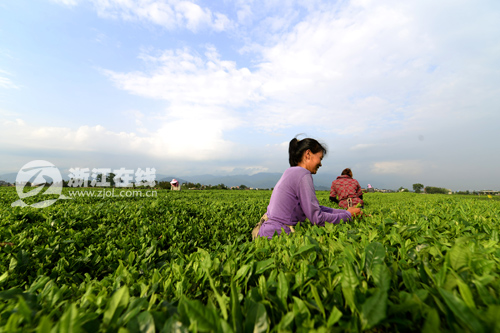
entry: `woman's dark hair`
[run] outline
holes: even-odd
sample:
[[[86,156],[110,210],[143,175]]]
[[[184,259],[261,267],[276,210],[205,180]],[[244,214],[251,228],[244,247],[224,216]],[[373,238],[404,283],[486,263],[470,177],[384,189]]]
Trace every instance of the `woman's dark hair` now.
[[[311,138],[306,138],[299,141],[296,137],[290,141],[289,148],[289,160],[290,166],[297,166],[302,160],[303,155],[307,150],[311,150],[312,153],[315,154],[321,151],[323,152],[323,156],[327,154],[327,149],[321,144],[316,140]]]
[[[343,170],[341,174],[342,175],[347,175],[352,178],[353,176],[352,172],[350,168],[347,168]]]

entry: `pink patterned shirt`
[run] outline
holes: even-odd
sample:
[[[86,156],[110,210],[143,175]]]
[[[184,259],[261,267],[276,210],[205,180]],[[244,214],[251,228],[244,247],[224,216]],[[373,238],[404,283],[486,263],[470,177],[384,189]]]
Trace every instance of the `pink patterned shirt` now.
[[[347,175],[340,175],[334,182],[333,180],[330,193],[330,197],[338,197],[339,201],[339,206],[344,208],[348,208],[347,198],[352,198],[352,206],[355,207],[359,203],[364,206],[363,200],[359,198],[363,194],[360,186],[357,180],[352,178]]]

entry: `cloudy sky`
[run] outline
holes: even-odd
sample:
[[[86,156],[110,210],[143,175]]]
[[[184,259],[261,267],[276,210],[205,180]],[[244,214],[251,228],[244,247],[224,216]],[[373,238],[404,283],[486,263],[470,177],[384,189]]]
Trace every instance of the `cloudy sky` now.
[[[355,177],[385,188],[411,187],[414,183],[455,189],[500,189],[500,4],[498,0],[387,1],[252,0],[197,1],[158,0],[5,0],[0,3],[0,174],[17,172],[24,164],[36,159],[48,160],[64,172],[71,168],[156,168],[157,173],[182,176],[201,174],[253,174],[259,172],[282,172],[288,165],[288,141],[301,132],[325,142],[330,150],[319,172],[337,174],[345,167],[352,167]]]

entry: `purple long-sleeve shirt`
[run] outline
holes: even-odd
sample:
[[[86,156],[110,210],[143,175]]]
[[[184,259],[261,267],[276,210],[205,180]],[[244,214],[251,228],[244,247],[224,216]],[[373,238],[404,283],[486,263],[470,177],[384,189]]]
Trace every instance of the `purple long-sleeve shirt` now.
[[[303,222],[307,218],[314,224],[320,226],[324,226],[326,222],[337,224],[342,220],[346,221],[351,219],[351,213],[345,210],[320,206],[316,195],[311,172],[304,168],[296,166],[286,170],[274,188],[267,211],[268,220],[263,223],[259,231],[259,236],[271,238],[276,233],[281,234],[282,227],[288,235],[291,231],[289,226],[294,226],[299,222]]]

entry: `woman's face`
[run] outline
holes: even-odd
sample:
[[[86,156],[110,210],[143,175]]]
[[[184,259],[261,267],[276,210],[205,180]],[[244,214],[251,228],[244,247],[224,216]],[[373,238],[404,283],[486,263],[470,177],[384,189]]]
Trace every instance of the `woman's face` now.
[[[303,158],[303,164],[302,166],[308,170],[313,174],[316,174],[317,170],[322,166],[321,162],[323,158],[323,152],[321,151],[317,153],[313,153],[309,150],[308,150],[304,153]]]

